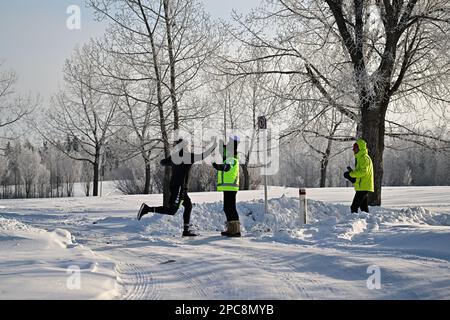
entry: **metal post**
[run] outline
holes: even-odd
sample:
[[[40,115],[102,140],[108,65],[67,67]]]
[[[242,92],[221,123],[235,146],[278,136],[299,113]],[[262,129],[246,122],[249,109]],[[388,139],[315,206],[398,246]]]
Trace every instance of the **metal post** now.
[[[264,187],[265,207],[265,215],[267,215],[268,211],[268,200],[267,181],[267,129],[265,129],[264,132]]]
[[[302,188],[303,189],[299,189],[299,209],[301,226],[303,226],[308,221],[306,220],[307,214],[307,202],[306,189]]]
[[[267,120],[265,116],[259,116],[258,119],[258,126],[259,130],[262,130],[264,134],[263,139],[263,149],[264,154],[263,158],[264,164],[264,187],[265,207],[265,215],[267,215],[268,211],[268,200],[267,179],[267,148],[268,150],[267,141]],[[259,148],[259,142],[258,144],[258,150]]]

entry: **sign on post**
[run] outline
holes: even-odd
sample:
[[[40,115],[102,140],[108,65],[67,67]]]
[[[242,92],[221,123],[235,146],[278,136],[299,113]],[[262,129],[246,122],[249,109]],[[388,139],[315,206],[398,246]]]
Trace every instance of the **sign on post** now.
[[[258,129],[263,130],[264,136],[263,134],[263,139],[264,151],[263,149],[264,157],[264,187],[265,207],[265,213],[267,216],[268,210],[268,201],[267,180],[267,120],[265,116],[259,116],[258,119]]]
[[[258,128],[263,130],[267,129],[267,120],[265,116],[259,116],[258,119]]]

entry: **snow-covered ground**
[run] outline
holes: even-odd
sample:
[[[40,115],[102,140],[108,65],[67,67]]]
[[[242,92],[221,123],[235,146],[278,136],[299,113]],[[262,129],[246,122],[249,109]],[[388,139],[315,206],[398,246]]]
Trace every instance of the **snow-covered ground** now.
[[[238,197],[238,209],[243,227],[243,238],[225,238],[218,235],[224,224],[221,193],[191,193],[194,204],[192,219],[195,229],[201,233],[200,237],[189,239],[181,238],[182,211],[175,216],[147,215],[139,223],[134,217],[143,200],[151,205],[161,204],[162,195],[140,196],[122,196],[106,185],[108,196],[97,198],[73,198],[0,201],[0,299],[294,299],[450,299],[450,187],[384,188],[383,208],[371,208],[371,213],[350,214],[348,206],[353,196],[353,189],[308,189],[308,224],[302,228],[298,212],[298,190],[290,188],[270,188],[270,213],[265,217],[262,191],[239,192]],[[380,289],[369,289],[368,284],[376,284],[379,278]]]

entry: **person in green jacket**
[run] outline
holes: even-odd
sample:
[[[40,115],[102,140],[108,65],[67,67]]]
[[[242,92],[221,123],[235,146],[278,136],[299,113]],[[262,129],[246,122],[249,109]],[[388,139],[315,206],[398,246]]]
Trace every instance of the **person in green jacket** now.
[[[227,220],[227,230],[220,233],[224,236],[233,237],[241,237],[239,216],[236,207],[236,196],[239,189],[239,163],[238,150],[239,137],[235,136],[231,136],[227,145],[223,145],[223,164],[212,163],[213,167],[218,171],[217,191],[222,191],[224,196],[224,210]]]
[[[357,213],[359,208],[360,210],[369,213],[368,200],[368,196],[369,192],[374,192],[374,176],[372,160],[368,154],[367,143],[362,139],[358,139],[353,146],[353,150],[355,158],[355,169],[347,167],[348,171],[344,173],[344,177],[353,183],[356,192],[351,207],[351,213]]]

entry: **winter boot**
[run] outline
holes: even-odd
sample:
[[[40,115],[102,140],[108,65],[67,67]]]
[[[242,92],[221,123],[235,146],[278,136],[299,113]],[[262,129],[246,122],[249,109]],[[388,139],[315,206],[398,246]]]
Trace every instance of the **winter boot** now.
[[[190,226],[185,224],[184,229],[182,236],[185,237],[193,237],[198,236],[198,235],[192,232],[192,230],[191,232],[189,228]]]
[[[143,216],[149,213],[150,209],[144,202],[141,206],[139,211],[137,215],[137,220],[140,221]]]
[[[226,230],[221,232],[222,237],[223,236],[226,236],[228,234],[229,228],[229,223],[227,220],[225,223],[225,228]]]
[[[240,222],[239,220],[235,220],[233,221],[229,221],[227,224],[227,230],[221,233],[223,236],[232,237],[241,237],[240,226]]]

